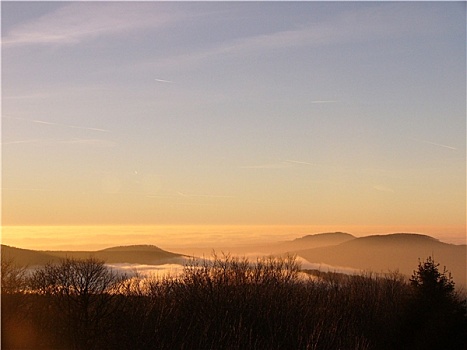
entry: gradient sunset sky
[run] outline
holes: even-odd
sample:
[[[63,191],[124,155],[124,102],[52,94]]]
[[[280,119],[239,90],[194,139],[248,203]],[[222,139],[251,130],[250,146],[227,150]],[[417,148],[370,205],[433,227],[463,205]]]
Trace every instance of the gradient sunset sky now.
[[[296,2],[137,2],[2,2],[2,225],[166,225],[170,224],[275,225],[329,225],[341,230],[353,226],[406,227],[408,231],[423,226],[425,233],[444,230],[458,236],[465,235],[466,213],[466,4],[462,2]]]

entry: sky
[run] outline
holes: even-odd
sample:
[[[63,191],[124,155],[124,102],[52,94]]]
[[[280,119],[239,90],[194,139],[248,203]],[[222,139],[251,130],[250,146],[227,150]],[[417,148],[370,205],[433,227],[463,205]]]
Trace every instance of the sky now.
[[[323,225],[340,228],[363,226],[394,227],[465,236],[466,216],[466,3],[460,2],[9,2],[2,1],[2,225]]]

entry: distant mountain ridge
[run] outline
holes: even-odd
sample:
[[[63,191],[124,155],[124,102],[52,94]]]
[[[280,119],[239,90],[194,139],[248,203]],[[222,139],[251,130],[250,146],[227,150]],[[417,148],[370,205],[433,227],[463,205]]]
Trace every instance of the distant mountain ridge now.
[[[311,234],[295,239],[289,243],[297,245],[300,244],[308,246],[312,245],[313,246],[324,246],[328,245],[339,244],[357,238],[349,233],[339,232],[328,232],[324,233]]]
[[[329,232],[313,234],[309,234],[295,239],[292,241],[297,241],[315,239],[325,239],[334,238],[338,239],[347,238],[351,239],[356,237],[351,234],[343,232]]]
[[[164,251],[160,248],[156,246],[152,245],[131,245],[127,246],[118,246],[102,249],[98,251],[103,252],[132,251],[155,251],[162,252]]]
[[[103,260],[107,263],[119,263],[140,264],[157,265],[176,261],[178,259],[183,258],[183,255],[166,251],[152,245],[144,245],[124,246],[107,248],[102,250],[94,251],[41,251],[31,250],[7,246],[1,244],[2,259],[13,259],[16,264],[26,266],[44,265],[49,262],[56,262],[64,258],[70,258],[83,259],[92,257]]]
[[[267,244],[263,244],[259,246],[254,246],[253,251],[266,254],[279,254],[290,251],[322,247],[341,243],[357,238],[349,233],[339,232],[328,232],[326,233],[309,234],[289,241],[274,242]],[[248,253],[248,248],[244,247],[241,252]],[[230,249],[226,248],[227,252]]]
[[[384,235],[373,235],[354,238],[337,244],[313,248],[306,248],[289,251],[312,263],[321,263],[334,266],[349,267],[369,271],[386,273],[390,271],[397,271],[409,277],[417,267],[419,260],[423,261],[430,256],[440,265],[441,269],[445,266],[451,272],[455,282],[467,286],[467,246],[444,243],[437,239],[427,235],[411,233],[396,233]]]
[[[399,233],[358,237],[342,232],[329,232],[308,235],[288,241],[280,242],[273,242],[259,246],[243,247],[241,252],[227,248],[222,251],[242,255],[251,252],[262,255],[293,253],[311,263],[370,271],[380,273],[386,273],[392,271],[397,271],[409,277],[417,267],[419,260],[424,260],[430,256],[443,267],[452,273],[455,282],[467,288],[467,246],[444,243],[439,240],[428,235],[415,233]],[[2,259],[13,258],[17,264],[30,266],[43,265],[49,262],[54,262],[66,257],[77,258],[84,258],[95,257],[111,264],[119,263],[157,265],[168,263],[184,263],[187,256],[180,254],[166,251],[154,245],[137,245],[112,247],[96,251],[39,251],[24,249],[1,245]]]
[[[416,242],[428,241],[433,242],[438,242],[445,243],[431,236],[425,234],[415,233],[392,233],[390,234],[377,234],[361,237],[354,237],[360,241],[369,240],[381,240],[390,241],[403,240],[405,243],[409,240]]]

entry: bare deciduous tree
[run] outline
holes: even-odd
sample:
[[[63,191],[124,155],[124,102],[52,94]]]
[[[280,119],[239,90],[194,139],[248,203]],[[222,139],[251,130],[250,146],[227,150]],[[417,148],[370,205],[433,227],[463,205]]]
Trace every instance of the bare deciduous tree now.
[[[10,294],[24,291],[25,286],[26,276],[26,268],[21,266],[16,265],[13,259],[1,259],[1,294]]]
[[[106,266],[104,262],[93,258],[83,260],[66,259],[57,264],[50,263],[35,271],[31,278],[31,287],[35,292],[46,296],[50,296],[55,306],[59,308],[67,322],[66,329],[71,342],[77,348],[91,349],[99,345],[93,340],[105,329],[105,322],[112,314],[119,305],[112,300],[118,296],[118,291],[126,276],[120,276]]]

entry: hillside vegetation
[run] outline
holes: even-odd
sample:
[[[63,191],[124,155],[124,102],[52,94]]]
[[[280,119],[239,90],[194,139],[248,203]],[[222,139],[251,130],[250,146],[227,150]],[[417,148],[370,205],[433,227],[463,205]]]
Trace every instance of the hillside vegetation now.
[[[338,244],[306,249],[290,250],[295,254],[312,263],[322,263],[335,266],[342,266],[381,273],[392,271],[398,271],[406,276],[410,276],[419,259],[423,259],[432,255],[441,265],[449,267],[457,284],[467,287],[467,245],[457,245],[444,243],[427,235],[398,233],[400,234],[375,235],[347,240]]]
[[[50,262],[58,262],[64,258],[69,258],[84,259],[92,257],[110,263],[147,264],[155,265],[178,261],[178,259],[184,257],[180,254],[169,252],[152,245],[137,245],[118,247],[114,247],[96,251],[38,251],[18,248],[5,245],[1,245],[2,260],[13,259],[16,264],[23,266],[42,266]]]
[[[467,325],[465,297],[457,293],[448,273],[439,267],[431,258],[420,264],[409,282],[398,274],[379,276],[370,274],[353,276],[328,273],[318,276],[308,277],[300,272],[300,266],[294,257],[274,258],[262,258],[253,262],[227,255],[213,260],[195,261],[185,267],[183,274],[177,277],[153,278],[127,277],[116,274],[101,261],[94,259],[79,260],[66,259],[57,264],[47,264],[29,276],[13,265],[2,265],[2,349],[274,349],[464,349],[467,345]]]
[[[372,235],[364,237],[356,237],[342,231],[308,235],[290,241],[278,242],[273,242],[267,245],[243,247],[226,247],[220,251],[241,255],[245,254],[258,256],[291,254],[299,256],[310,263],[328,265],[330,270],[335,266],[336,272],[341,267],[370,272],[385,273],[392,271],[397,271],[409,278],[419,260],[432,255],[442,266],[448,266],[455,281],[460,287],[467,289],[467,245],[447,244],[427,235],[419,234],[398,233],[385,235]],[[169,263],[184,264],[188,256],[178,253],[169,252],[152,245],[138,245],[114,247],[96,251],[38,251],[23,249],[2,245],[2,259],[13,259],[16,264],[23,266],[42,266],[49,262],[57,262],[64,258],[74,258],[85,259],[91,257],[102,260],[109,264],[134,264],[157,265]],[[206,247],[198,251],[191,249],[180,249],[186,254],[198,256],[210,256],[213,247]]]

